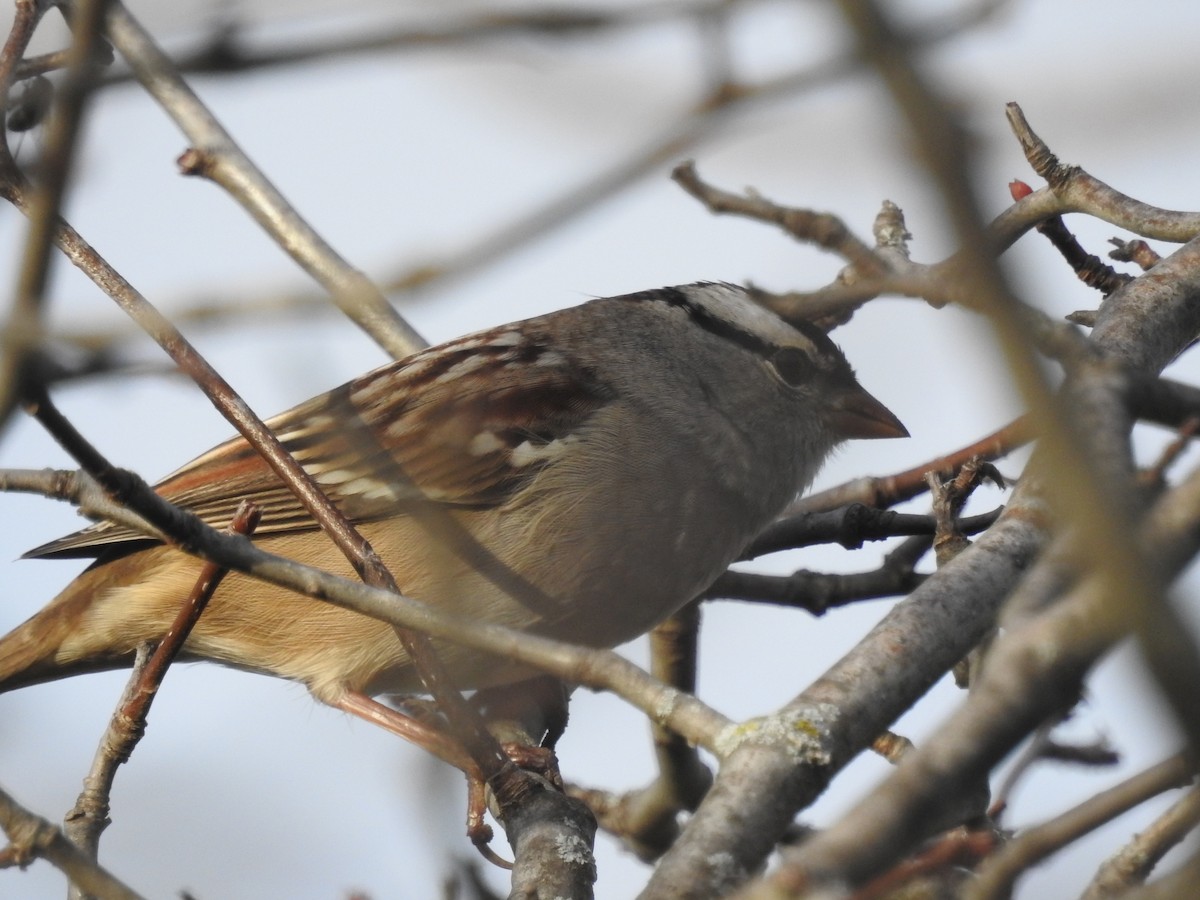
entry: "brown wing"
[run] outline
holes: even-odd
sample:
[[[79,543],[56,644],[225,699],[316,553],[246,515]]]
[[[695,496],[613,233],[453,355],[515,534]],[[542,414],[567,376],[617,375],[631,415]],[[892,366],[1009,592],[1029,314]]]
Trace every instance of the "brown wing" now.
[[[554,450],[585,424],[609,394],[594,378],[559,355],[542,352],[528,333],[499,330],[439,347],[381,368],[267,421],[286,448],[352,521],[361,522],[401,514],[414,503],[434,502],[449,506],[481,508],[500,505],[555,457]],[[312,518],[267,465],[241,437],[206,452],[156,485],[159,494],[218,528],[227,525],[242,498],[254,501],[264,513],[256,535],[290,532],[315,528]],[[145,535],[107,521],[34,549],[26,557],[91,557],[148,541]],[[519,382],[510,374],[519,369]]]

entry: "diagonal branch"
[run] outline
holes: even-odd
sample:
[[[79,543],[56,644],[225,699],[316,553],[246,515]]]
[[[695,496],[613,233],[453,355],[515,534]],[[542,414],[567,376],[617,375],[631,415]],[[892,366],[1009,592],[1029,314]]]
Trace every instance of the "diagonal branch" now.
[[[65,830],[71,840],[93,859],[97,859],[101,833],[109,823],[110,795],[118,767],[128,760],[144,732],[149,711],[164,676],[228,570],[213,563],[206,563],[191,593],[182,604],[176,618],[153,652],[148,654],[141,650],[122,697],[102,737],[91,767],[75,805],[65,818]],[[229,533],[247,535],[253,533],[261,513],[253,504],[243,500],[229,527]]]
[[[181,163],[186,173],[203,174],[226,189],[306,272],[327,289],[339,307],[394,358],[401,358],[427,345],[393,308],[365,275],[348,265],[290,205],[269,180],[258,170],[226,131],[181,78],[170,60],[118,0],[113,0],[108,19],[108,33],[118,51],[126,58],[141,83],[160,103],[194,144]]]
[[[54,232],[57,228],[59,211],[67,190],[70,170],[87,100],[98,73],[99,47],[103,44],[102,23],[110,0],[80,0],[74,22],[75,34],[68,56],[67,74],[59,88],[57,103],[47,128],[45,149],[39,167],[39,177],[29,203],[30,226],[12,308],[0,331],[0,430],[19,404],[23,381],[30,377],[43,336],[42,314]],[[0,168],[10,173],[9,180],[17,179],[15,164],[6,146],[0,152]],[[12,64],[9,54],[17,54],[19,48],[11,43],[5,48],[6,64]],[[7,80],[0,78],[0,96],[7,96]],[[41,8],[40,4],[22,4],[23,11]],[[22,33],[14,29],[14,39]]]

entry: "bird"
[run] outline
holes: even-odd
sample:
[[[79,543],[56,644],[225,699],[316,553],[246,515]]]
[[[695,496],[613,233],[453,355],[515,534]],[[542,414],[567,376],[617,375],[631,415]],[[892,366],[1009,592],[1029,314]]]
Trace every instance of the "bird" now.
[[[735,284],[699,282],[604,298],[455,339],[376,369],[267,421],[284,446],[374,546],[406,596],[456,615],[594,647],[613,647],[645,632],[699,595],[810,483],[831,451],[846,440],[908,436],[898,417],[860,386],[846,357],[822,329],[804,321],[784,322]],[[0,693],[58,678],[130,666],[139,645],[161,639],[196,580],[202,562],[130,528],[104,521],[29,551],[27,558],[92,558],[92,564],[41,610],[0,640]],[[206,661],[301,682],[318,701],[376,720],[378,695],[420,693],[418,675],[391,625],[233,572],[222,582],[182,648],[180,660]],[[160,495],[218,528],[228,524],[242,499],[254,501],[263,515],[252,540],[262,549],[349,578],[351,566],[247,441],[237,436],[194,459],[154,486]],[[438,640],[435,644],[458,689],[482,689],[519,682],[539,673],[512,662]]]

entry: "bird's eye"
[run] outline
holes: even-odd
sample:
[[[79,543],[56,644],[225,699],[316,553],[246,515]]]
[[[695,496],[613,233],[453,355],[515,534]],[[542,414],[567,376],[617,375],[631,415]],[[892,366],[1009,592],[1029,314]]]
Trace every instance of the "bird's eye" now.
[[[776,351],[772,358],[771,363],[780,378],[789,386],[798,387],[811,380],[813,366],[809,357],[804,351],[794,347],[784,347]]]

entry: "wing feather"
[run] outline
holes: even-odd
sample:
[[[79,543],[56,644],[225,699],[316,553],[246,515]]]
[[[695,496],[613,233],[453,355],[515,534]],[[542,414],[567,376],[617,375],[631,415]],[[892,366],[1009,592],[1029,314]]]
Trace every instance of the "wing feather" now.
[[[550,450],[584,426],[611,394],[593,375],[557,353],[541,352],[537,333],[504,328],[460,340],[383,367],[267,421],[287,449],[354,523],[404,514],[406,505],[431,502],[453,507],[486,508],[504,504],[556,456]],[[237,437],[207,452],[156,484],[157,493],[219,529],[228,524],[241,500],[251,499],[264,512],[256,536],[302,531],[317,527],[305,509],[243,438]],[[34,549],[26,557],[93,557],[142,545],[151,540],[124,526],[103,522]]]

